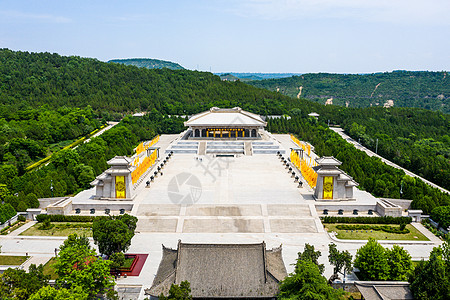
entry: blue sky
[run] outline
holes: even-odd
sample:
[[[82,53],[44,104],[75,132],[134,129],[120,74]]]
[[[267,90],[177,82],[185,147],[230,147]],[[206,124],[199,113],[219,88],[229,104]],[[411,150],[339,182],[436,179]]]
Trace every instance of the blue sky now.
[[[132,1],[0,0],[0,48],[37,52],[46,51],[63,55],[76,55],[96,58],[103,61],[116,58],[149,57],[177,62],[187,68],[216,72],[286,72],[303,73],[310,72],[365,73],[398,70],[450,70],[450,0],[247,0],[173,1],[169,0],[151,1]]]

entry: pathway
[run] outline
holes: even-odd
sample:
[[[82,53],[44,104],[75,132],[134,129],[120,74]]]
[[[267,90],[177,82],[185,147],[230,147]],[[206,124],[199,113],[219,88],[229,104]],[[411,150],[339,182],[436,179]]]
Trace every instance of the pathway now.
[[[413,173],[410,171],[384,158],[366,148],[354,140],[349,136],[345,133],[343,129],[338,127],[330,127],[330,129],[337,133],[348,142],[352,144],[358,149],[365,152],[370,156],[374,156],[380,158],[382,162],[386,163],[386,164],[396,168],[399,169],[403,170],[408,176],[415,177],[420,179],[427,184],[435,188],[437,188],[443,192],[450,194],[450,191],[447,190],[418,175]]]
[[[33,256],[29,258],[26,262],[21,265],[22,269],[28,272],[31,265],[32,264],[36,264],[34,265],[39,266],[40,264],[44,265],[53,257],[51,256],[48,255],[44,256]]]
[[[111,121],[106,123],[109,125],[105,127],[96,133],[88,139],[87,139],[82,143],[88,143],[92,138],[97,137],[104,133],[106,131],[110,129],[119,123],[120,122],[113,122]],[[74,149],[78,147],[77,145]]]
[[[431,241],[434,243],[438,244],[442,243],[442,240],[441,240],[431,232],[427,229],[421,224],[420,223],[412,222],[411,225],[413,226],[420,232],[424,235]]]
[[[9,236],[17,236],[28,229],[35,225],[38,222],[36,221],[30,221],[19,228],[10,233]]]

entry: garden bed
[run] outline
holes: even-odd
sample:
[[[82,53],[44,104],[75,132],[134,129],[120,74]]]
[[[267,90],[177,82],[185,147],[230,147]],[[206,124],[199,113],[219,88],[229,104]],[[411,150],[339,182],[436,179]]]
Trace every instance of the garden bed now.
[[[92,237],[92,223],[72,222],[51,222],[51,228],[47,229],[38,229],[44,224],[38,223],[33,226],[19,235],[28,236],[68,236],[74,233],[88,237]]]
[[[20,256],[4,255],[0,255],[0,265],[13,266],[18,266],[24,263],[28,258],[28,256]]]
[[[125,254],[126,261],[125,262],[126,265],[122,268],[117,271],[118,275],[124,276],[139,276],[139,275],[148,256],[148,254]],[[126,267],[129,265],[128,269]]]
[[[373,238],[377,240],[403,240],[424,241],[428,241],[430,240],[421,233],[413,226],[409,224],[405,226],[409,231],[409,233],[393,233],[381,231],[371,230],[342,230],[337,228],[338,226],[344,224],[324,224],[325,229],[329,232],[335,232],[337,233],[336,237],[339,239],[360,240],[368,240],[369,238]],[[398,225],[392,224],[390,225],[393,226],[398,227]],[[353,224],[356,225],[365,225],[363,224]]]

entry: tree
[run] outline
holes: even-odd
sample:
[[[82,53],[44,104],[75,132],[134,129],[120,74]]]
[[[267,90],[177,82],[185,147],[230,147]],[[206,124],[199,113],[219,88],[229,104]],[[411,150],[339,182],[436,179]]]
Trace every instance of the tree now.
[[[389,267],[389,280],[393,280],[404,281],[408,279],[409,274],[413,268],[411,257],[408,252],[398,245],[394,245],[392,249],[387,249],[386,251],[387,255],[387,259]]]
[[[6,185],[7,184],[0,184],[0,203],[5,200],[8,195],[10,195],[10,193]]]
[[[439,224],[442,228],[447,229],[450,225],[450,206],[439,206],[437,207],[436,207],[431,211],[430,216],[434,221],[439,223]]]
[[[329,245],[329,255],[328,257],[330,264],[334,266],[334,271],[333,275],[338,275],[336,274],[341,273],[341,270],[344,269],[344,274],[346,273],[350,273],[352,270],[352,256],[347,250],[343,251],[341,251],[337,250],[337,248],[336,244],[332,243],[330,244]]]
[[[179,284],[181,285],[173,284],[172,284],[169,290],[169,295],[167,296],[163,296],[165,295],[161,293],[159,297],[160,300],[174,299],[179,300],[188,300],[192,299],[190,285],[191,284],[187,281],[183,281]]]
[[[81,187],[86,188],[88,187],[90,182],[92,182],[95,178],[94,171],[92,167],[88,165],[80,164],[74,168],[75,175],[76,173],[77,175],[77,181]]]
[[[109,260],[113,263],[111,263],[111,268],[116,270],[122,267],[125,261],[125,256],[123,252],[116,252],[118,253],[114,253],[109,256]]]
[[[414,270],[414,274],[410,280],[411,285],[410,286],[411,291],[416,299],[432,300],[439,300],[450,299],[450,290],[448,289],[449,283],[449,275],[446,271],[446,267],[445,262],[442,258],[442,250],[439,248],[434,248],[430,255],[430,259],[426,262],[422,261]]]
[[[318,266],[310,260],[304,260],[298,259],[296,265],[294,273],[290,274],[284,280],[280,282],[280,292],[277,299],[286,299],[319,300],[329,300],[344,299],[343,297],[344,291],[335,289],[327,284],[326,278],[322,276]]]
[[[54,287],[50,286],[44,286],[32,295],[28,300],[88,300],[88,294],[79,286],[70,290],[65,288],[60,288],[58,289]]]
[[[80,287],[88,293],[90,299],[95,297],[99,294],[104,294],[114,286],[114,280],[110,273],[110,266],[111,262],[97,257],[95,252],[90,246],[86,237],[78,237],[75,233],[69,237],[60,248],[54,267],[58,276],[57,285],[62,288],[73,289]]]
[[[0,299],[12,299],[27,300],[33,293],[37,291],[42,287],[48,284],[49,276],[43,275],[43,266],[41,265],[37,266],[32,264],[29,269],[28,273],[23,270],[19,269],[8,268],[4,273],[0,275]]]
[[[8,203],[2,205],[0,202],[0,224],[2,224],[17,214],[14,208]]]
[[[134,231],[136,227],[137,219],[136,217],[125,214],[126,215],[107,218],[99,218],[94,220],[93,225],[93,237],[96,244],[98,245],[100,253],[110,256],[114,253],[125,252],[131,244],[131,240],[134,235]]]
[[[315,251],[315,250],[314,246],[306,243],[305,246],[304,252],[298,252],[298,261],[301,260],[303,261],[308,260],[312,262],[317,265],[320,272],[322,274],[324,270],[324,265],[318,263],[318,259],[321,255],[320,251]]]
[[[360,270],[360,279],[365,280],[389,280],[389,266],[387,261],[386,250],[375,240],[370,237],[367,244],[358,249],[355,257],[354,266]]]
[[[27,194],[25,198],[26,198],[26,203],[28,207],[34,208],[38,208],[40,204],[37,197],[34,193],[30,193],[28,194]]]

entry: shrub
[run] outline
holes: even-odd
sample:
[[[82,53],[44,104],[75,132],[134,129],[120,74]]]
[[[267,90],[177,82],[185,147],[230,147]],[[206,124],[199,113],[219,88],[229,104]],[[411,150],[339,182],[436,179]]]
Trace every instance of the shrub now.
[[[26,221],[26,217],[22,215],[19,215],[17,220],[21,222],[25,222]]]
[[[383,226],[369,225],[348,225],[342,224],[344,225],[337,225],[336,228],[340,230],[369,230],[382,231],[390,233],[402,234],[406,234],[410,232],[409,230],[405,228],[401,229],[402,223],[401,225],[400,223],[400,227],[389,226],[385,225]],[[406,224],[403,224],[404,225],[406,226]]]
[[[104,216],[90,216],[70,215],[46,215],[42,214],[36,216],[36,220],[39,222],[43,222],[44,220],[48,219],[52,222],[93,222],[95,219],[100,218],[107,218]]]
[[[54,227],[55,225],[51,223],[49,219],[47,219],[43,221],[41,226],[38,227],[39,230],[48,230]]]
[[[335,223],[339,223],[362,224],[408,224],[412,222],[412,217],[392,217],[388,216],[382,217],[342,217],[330,216],[322,217],[322,222],[330,224]]]

